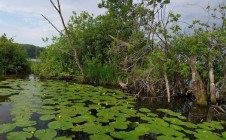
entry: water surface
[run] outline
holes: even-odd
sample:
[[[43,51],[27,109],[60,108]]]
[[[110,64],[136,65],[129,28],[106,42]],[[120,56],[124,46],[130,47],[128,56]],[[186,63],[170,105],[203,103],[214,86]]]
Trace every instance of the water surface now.
[[[218,121],[204,122],[196,124],[191,123],[186,120],[187,118],[176,112],[166,109],[161,108],[153,111],[147,108],[137,106],[135,99],[131,96],[114,89],[108,89],[101,87],[95,87],[88,85],[81,85],[64,81],[54,81],[50,80],[46,81],[41,81],[31,75],[26,79],[9,79],[0,81],[0,139],[19,140],[38,140],[36,139],[49,140],[53,139],[56,140],[84,140],[89,139],[94,140],[98,140],[102,139],[106,140],[116,139],[114,140],[123,139],[129,140],[148,139],[196,139],[205,138],[205,140],[222,139],[226,139],[225,126],[226,126],[224,121]]]

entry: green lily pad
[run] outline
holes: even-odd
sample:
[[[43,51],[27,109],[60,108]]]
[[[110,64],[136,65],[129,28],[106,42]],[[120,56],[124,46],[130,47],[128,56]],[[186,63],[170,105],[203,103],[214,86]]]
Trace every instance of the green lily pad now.
[[[0,127],[0,133],[6,133],[12,131],[15,127],[15,125],[10,123],[6,124],[1,124]]]
[[[31,133],[34,133],[36,130],[37,129],[33,127],[29,127],[27,128],[23,128],[23,131]]]
[[[84,116],[79,116],[72,119],[72,122],[75,123],[89,122],[91,122],[95,121],[96,118],[94,116],[90,115],[82,115]]]
[[[108,135],[104,134],[99,134],[97,135],[92,135],[90,136],[90,140],[102,140],[100,139],[107,140],[113,140],[113,138]]]
[[[49,123],[48,126],[48,127],[52,129],[56,129],[65,130],[73,128],[73,124],[70,122],[65,121],[61,120],[57,120],[59,121],[54,121]]]
[[[182,139],[184,138],[179,137],[165,136],[158,136],[157,139],[160,140],[190,140],[188,138]]]
[[[194,134],[195,137],[199,139],[212,140],[216,140],[221,138],[216,134],[213,133],[213,132],[206,130],[200,129],[196,129],[197,133]]]
[[[163,117],[163,119],[173,124],[180,125],[185,125],[185,122],[184,122],[177,118],[173,118]]]
[[[72,140],[72,138],[69,138],[65,136],[60,136],[62,137],[57,137],[53,139],[55,140]]]
[[[139,140],[138,136],[135,134],[131,132],[121,131],[117,131],[119,132],[110,132],[110,135],[115,138],[119,139],[130,140]]]
[[[151,112],[149,109],[145,108],[140,108],[139,111],[144,113],[148,113]]]
[[[55,115],[44,115],[40,117],[40,120],[44,121],[49,120],[51,120],[55,118]]]
[[[46,140],[48,139],[49,140],[54,138],[57,134],[58,133],[54,130],[50,129],[40,129],[42,130],[37,130],[34,135],[37,139],[41,139]]]
[[[151,125],[149,124],[142,124],[138,125],[135,129],[133,133],[137,135],[138,136],[140,136],[151,133],[151,128],[150,130]]]
[[[78,125],[74,126],[71,130],[75,132],[79,132],[83,131],[84,127],[83,125]]]
[[[150,117],[158,117],[158,115],[153,113],[147,113],[147,116]]]
[[[180,113],[175,112],[168,109],[157,109],[157,111],[160,111],[166,113],[171,116],[177,117],[181,119],[185,119],[184,120],[187,118],[183,116],[182,117]]]
[[[102,134],[114,131],[114,128],[110,126],[102,126],[99,124],[91,123],[87,123],[83,125],[84,129],[83,128],[83,132],[85,132],[89,134]]]
[[[116,121],[109,124],[109,125],[116,129],[124,130],[128,128],[128,125],[130,122]]]
[[[24,121],[20,120],[22,121],[17,121],[15,124],[14,122],[15,126],[20,127],[26,127],[33,126],[37,124],[35,121],[25,121],[27,120]]]
[[[224,138],[226,138],[226,131],[224,132],[222,132],[223,139]]]
[[[176,130],[180,130],[178,131],[183,130],[185,129],[183,127],[171,124],[170,127]]]
[[[32,137],[32,133],[24,132],[11,132],[7,134],[7,139],[10,140],[27,140],[27,139]]]

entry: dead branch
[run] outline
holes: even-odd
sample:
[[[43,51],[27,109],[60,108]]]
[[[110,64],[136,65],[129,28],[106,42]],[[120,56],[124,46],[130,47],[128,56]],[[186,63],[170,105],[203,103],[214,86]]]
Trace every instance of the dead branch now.
[[[119,46],[127,46],[125,47],[131,46],[129,43],[116,38],[110,35],[107,36],[111,37]]]
[[[63,35],[63,33],[51,22],[48,18],[41,14],[44,19],[49,22],[50,25],[58,32],[59,32],[60,35]]]
[[[211,106],[220,110],[221,112],[226,113],[226,111],[220,106],[215,105],[211,105]]]
[[[82,66],[78,57],[77,51],[75,47],[73,47],[72,38],[71,40],[70,34],[66,26],[61,10],[61,8],[59,0],[57,0],[57,5],[55,4],[54,3],[52,0],[50,0],[51,3],[55,9],[58,13],[60,17],[62,23],[66,34],[66,39],[69,45],[69,46],[73,51],[73,56],[80,71],[82,76],[83,76],[84,80],[88,80],[85,74]],[[42,15],[56,30],[61,34],[59,35],[63,35],[63,33],[59,31],[53,23],[44,16]]]

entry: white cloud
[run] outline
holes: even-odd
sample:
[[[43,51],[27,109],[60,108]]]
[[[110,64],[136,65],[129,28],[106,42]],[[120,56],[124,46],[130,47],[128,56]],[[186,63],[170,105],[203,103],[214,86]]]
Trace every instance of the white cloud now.
[[[41,38],[46,37],[51,37],[58,34],[41,15],[42,14],[44,15],[60,29],[62,29],[62,25],[59,16],[51,4],[49,0],[0,0],[0,15],[5,15],[0,18],[0,27],[1,25],[0,35],[6,33],[9,37],[13,37],[16,42],[32,44],[40,46],[45,46],[46,44],[42,42]],[[72,11],[79,13],[82,11],[87,11],[90,13],[94,13],[94,16],[105,12],[103,9],[98,9],[97,4],[102,0],[61,0],[61,7],[65,21],[68,21],[71,15],[72,15]],[[57,0],[52,0],[55,1]]]
[[[58,35],[58,34],[41,15],[42,14],[49,18],[59,29],[62,29],[62,25],[59,16],[55,10],[52,6],[49,0],[0,0],[0,28],[1,26],[0,35],[6,33],[10,37],[15,36],[15,40],[16,42],[32,44],[40,46],[45,46],[41,39],[43,37],[50,37],[54,35]],[[219,2],[226,1],[224,0],[171,0],[170,8],[174,11],[182,14],[182,20],[188,22],[192,21],[192,20],[201,18],[205,20],[205,12],[200,8],[206,6],[208,2],[215,5]],[[86,11],[90,13],[94,13],[96,15],[101,14],[105,12],[105,10],[97,8],[97,4],[102,0],[60,0],[64,18],[66,22],[72,14],[72,11],[79,13],[82,11]]]

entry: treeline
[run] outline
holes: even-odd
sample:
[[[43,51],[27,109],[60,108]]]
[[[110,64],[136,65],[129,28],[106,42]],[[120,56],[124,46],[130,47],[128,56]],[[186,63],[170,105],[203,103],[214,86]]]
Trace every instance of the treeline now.
[[[37,58],[44,49],[33,45],[26,44],[22,44],[14,43],[14,42],[13,38],[8,38],[6,34],[3,34],[0,38],[0,74],[9,74],[22,73],[26,74],[26,73],[30,72],[30,64],[29,59],[32,59]]]
[[[39,47],[34,45],[28,44],[17,44],[21,46],[23,50],[27,52],[29,58],[36,59],[44,49],[43,47]]]
[[[167,12],[167,7],[170,2],[169,0],[144,0],[140,3],[136,3],[132,0],[121,1],[103,0],[98,6],[101,8],[106,8],[107,12],[103,15],[95,17],[85,12],[78,15],[74,12],[64,31],[61,31],[61,37],[53,37],[53,45],[47,47],[40,56],[41,62],[34,65],[33,69],[35,73],[43,77],[52,78],[72,77],[79,81],[83,81],[98,85],[114,85],[119,83],[124,89],[129,90],[133,93],[144,96],[167,96],[169,102],[172,95],[191,93],[195,95],[197,104],[202,105],[206,105],[210,102],[215,104],[217,99],[216,95],[223,97],[226,93],[225,80],[226,82],[226,19],[226,6],[222,4],[218,7],[206,7],[210,20],[217,22],[212,24],[203,23],[199,20],[195,20],[186,27],[181,27],[179,23],[181,15],[171,12]],[[184,28],[189,29],[189,34],[184,34]],[[70,36],[65,36],[67,32]],[[68,46],[72,44],[74,48]]]
[[[13,42],[13,39],[9,39],[6,34],[3,34],[0,38],[0,74],[9,74],[22,73],[26,73],[30,70],[30,66],[28,61],[27,58],[27,53],[17,44]]]

